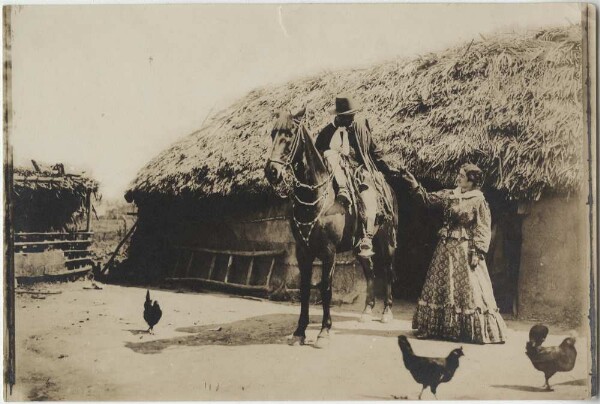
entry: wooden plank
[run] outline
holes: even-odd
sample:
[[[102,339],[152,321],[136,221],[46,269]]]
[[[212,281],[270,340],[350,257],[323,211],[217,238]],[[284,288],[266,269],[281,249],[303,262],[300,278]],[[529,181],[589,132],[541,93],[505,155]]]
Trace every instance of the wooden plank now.
[[[268,297],[270,290],[270,288],[263,286],[252,286],[236,284],[198,278],[166,278],[166,281],[174,283],[180,286],[186,286],[194,288],[207,289],[239,294],[261,297]]]
[[[270,281],[274,267],[275,261],[275,257],[273,257],[270,265],[268,274],[266,279],[265,286],[268,287],[270,283]]]
[[[86,228],[86,232],[90,232],[91,228],[91,212],[92,214],[91,192],[89,189],[86,194],[86,209],[87,215]]]
[[[64,261],[67,263],[82,262],[91,261],[93,260],[89,257],[85,257],[83,258],[78,258],[68,259]]]
[[[73,244],[90,244],[93,242],[90,240],[56,240],[52,241],[48,241],[30,242],[16,242],[14,247],[19,247],[40,246],[58,245]]]
[[[194,252],[192,251],[190,255],[190,258],[186,267],[185,273],[185,277],[188,277],[191,266],[194,256]]]
[[[75,258],[84,258],[82,257],[91,255],[91,251],[89,250],[60,250],[64,255],[68,255],[67,259],[68,259],[74,255],[80,255],[80,257],[72,257]],[[17,255],[39,254],[38,253],[40,252],[19,251],[14,253]]]
[[[17,276],[16,278],[19,284],[29,284],[39,282],[54,282],[67,280],[71,279],[75,279],[79,277],[84,276],[92,270],[92,266],[86,266],[86,267],[73,270],[69,270],[53,274],[47,274],[39,276]]]
[[[23,232],[15,233],[15,236],[23,236],[44,235],[52,236],[69,235],[92,235],[95,233],[90,231],[88,232],[71,232],[73,233],[65,232]]]
[[[138,222],[137,221],[134,223],[129,231],[117,246],[115,250],[108,261],[102,269],[100,273],[104,273],[110,266],[114,260],[117,255],[119,250],[123,246],[127,239],[129,239],[137,227]]]
[[[250,283],[251,278],[254,264],[254,257],[252,257],[250,261],[247,273],[246,284],[247,285],[251,284]]]
[[[216,260],[217,254],[213,254],[212,257],[208,272],[207,279],[209,280],[211,279],[215,264]]]
[[[233,259],[233,255],[229,255],[228,263],[227,265],[226,272],[224,280],[224,283],[227,283],[230,270],[232,265]]]
[[[243,256],[253,257],[268,256],[276,256],[281,255],[286,252],[283,249],[279,250],[250,251],[236,250],[220,250],[204,248],[197,247],[181,246],[175,246],[175,248],[188,250],[200,252],[204,252],[216,254],[230,255]]]
[[[89,250],[63,250],[61,251],[65,254],[79,254],[88,255],[92,252]]]

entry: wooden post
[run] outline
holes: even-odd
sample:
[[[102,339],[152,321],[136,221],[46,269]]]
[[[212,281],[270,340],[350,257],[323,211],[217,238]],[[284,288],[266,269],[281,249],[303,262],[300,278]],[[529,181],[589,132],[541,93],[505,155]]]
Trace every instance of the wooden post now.
[[[211,262],[209,267],[209,271],[207,277],[208,280],[210,280],[212,275],[213,270],[215,265],[216,259],[216,255],[218,254],[213,254],[212,257]]]
[[[269,270],[265,284],[265,286],[269,286],[270,281],[274,267],[275,261],[275,259],[277,258],[273,257],[271,262]]]
[[[87,220],[86,228],[86,232],[90,232],[91,228],[91,212],[92,208],[91,199],[91,192],[89,189],[86,194]]]
[[[135,230],[137,226],[137,220],[126,235],[117,246],[115,250],[109,260],[102,269],[100,273],[104,273],[106,270],[112,263],[118,253],[118,252],[122,246],[126,241],[133,233]]]
[[[227,265],[225,277],[224,279],[224,283],[227,283],[229,274],[232,264],[233,259],[233,255],[229,255],[228,263]]]
[[[254,257],[252,257],[250,261],[248,270],[247,274],[246,285],[249,285],[250,283],[251,278],[252,274],[254,261]]]
[[[11,56],[12,40],[12,32],[11,19],[13,6],[5,6],[3,10],[4,24],[3,28],[4,38],[3,50],[4,62],[3,76],[4,80],[3,94],[4,98],[4,117],[3,121],[4,139],[4,205],[5,209],[4,234],[4,300],[4,339],[7,349],[4,359],[4,380],[8,388],[4,389],[4,399],[8,402],[8,396],[12,394],[12,390],[16,380],[15,307],[15,282],[13,209],[12,205],[13,191],[13,160],[12,148],[9,143],[9,139],[12,134],[12,60]]]
[[[194,253],[195,252],[191,251],[190,259],[189,259],[185,272],[185,277],[188,277],[191,266],[194,257]]]

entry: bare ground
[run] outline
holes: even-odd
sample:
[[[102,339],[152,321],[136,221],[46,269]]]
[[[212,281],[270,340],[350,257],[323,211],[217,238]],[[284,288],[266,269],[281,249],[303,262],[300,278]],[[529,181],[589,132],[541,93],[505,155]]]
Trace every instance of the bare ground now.
[[[145,289],[101,284],[102,290],[91,289],[89,280],[57,285],[39,285],[35,288],[61,294],[38,295],[24,294],[17,295],[17,383],[9,400],[350,400],[386,400],[396,398],[416,399],[420,389],[403,365],[395,336],[404,333],[411,337],[410,320],[414,305],[405,303],[395,305],[395,320],[387,325],[379,322],[359,323],[357,307],[342,306],[334,310],[334,324],[331,346],[325,350],[314,349],[311,345],[291,347],[285,342],[296,326],[299,307],[294,304],[276,303],[217,294],[189,293],[161,290],[151,290],[152,297],[160,302],[164,313],[154,335],[147,334],[142,314]],[[530,323],[509,321],[509,341],[503,345],[463,345],[465,355],[452,381],[439,387],[438,399],[578,399],[588,397],[588,344],[580,329],[576,347],[579,353],[576,368],[571,372],[557,374],[551,379],[555,392],[544,392],[541,388],[544,381],[543,374],[535,370],[523,352]],[[411,340],[415,353],[428,356],[444,356],[460,344],[437,341]],[[321,308],[314,305],[307,335],[309,344],[314,341],[320,328]],[[553,326],[547,344],[557,344],[572,331]],[[433,399],[431,392],[427,391],[422,398]]]

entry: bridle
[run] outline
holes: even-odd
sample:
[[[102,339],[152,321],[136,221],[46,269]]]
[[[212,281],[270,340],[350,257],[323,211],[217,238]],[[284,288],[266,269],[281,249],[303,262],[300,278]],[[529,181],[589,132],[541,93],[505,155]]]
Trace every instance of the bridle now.
[[[293,167],[295,158],[300,146],[301,141],[300,138],[301,120],[293,119],[294,129],[291,150],[286,160],[268,158],[267,164],[272,163],[278,164],[283,167],[282,180],[285,186],[284,190],[277,189],[274,185],[271,185],[280,198],[287,198],[289,193],[293,194],[292,204],[293,220],[302,238],[307,246],[309,245],[309,239],[315,225],[325,210],[325,203],[323,203],[318,213],[313,220],[306,222],[299,221],[295,215],[295,211],[296,203],[306,206],[315,206],[320,202],[326,200],[329,194],[328,188],[318,197],[313,201],[305,201],[299,198],[294,189],[306,189],[310,191],[316,191],[332,182],[333,176],[333,172],[331,169],[329,176],[321,182],[315,185],[307,184],[299,180]],[[308,232],[306,237],[301,229],[308,226]],[[291,184],[286,177],[286,173],[291,173]]]
[[[286,161],[278,159],[267,158],[267,163],[273,163],[281,165],[286,173],[291,171],[292,175],[292,182],[291,184],[287,182],[285,174],[281,175],[283,180],[288,189],[298,188],[302,188],[314,191],[328,184],[333,179],[333,171],[330,169],[330,175],[324,180],[322,182],[315,185],[307,184],[298,179],[293,168],[294,160],[299,148],[301,142],[300,138],[301,120],[293,119],[294,129],[291,150]],[[295,199],[300,203],[305,205],[314,206],[319,201],[311,202],[307,202],[300,200],[295,194]],[[280,195],[278,192],[279,197],[286,198],[286,195]],[[278,191],[272,186],[276,192]]]

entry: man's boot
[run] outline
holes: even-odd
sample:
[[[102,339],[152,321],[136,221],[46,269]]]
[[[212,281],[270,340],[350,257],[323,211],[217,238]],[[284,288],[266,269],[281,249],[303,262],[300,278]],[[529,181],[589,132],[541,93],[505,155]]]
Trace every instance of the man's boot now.
[[[336,199],[341,205],[347,208],[351,205],[351,199],[350,194],[348,190],[347,184],[347,180],[345,174],[342,169],[340,163],[340,157],[338,152],[333,150],[328,150],[324,152],[324,156],[333,171],[333,175],[338,186],[338,191]]]
[[[372,241],[375,230],[375,219],[377,212],[377,197],[373,190],[369,190],[361,193],[361,197],[365,207],[365,235],[361,240],[359,246],[359,256],[366,258],[368,258],[374,255]]]

